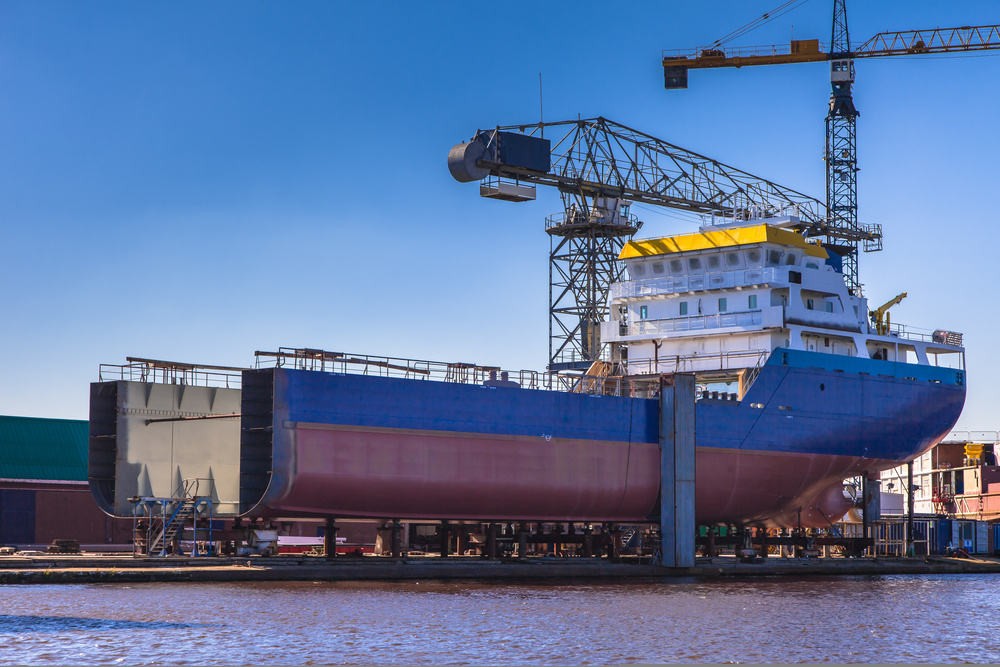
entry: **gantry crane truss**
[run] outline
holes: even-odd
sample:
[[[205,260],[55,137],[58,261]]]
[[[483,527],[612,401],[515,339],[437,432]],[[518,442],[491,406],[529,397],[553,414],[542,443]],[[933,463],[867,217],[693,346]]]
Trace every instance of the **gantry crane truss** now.
[[[463,182],[481,181],[480,192],[483,196],[512,201],[533,200],[535,185],[553,186],[562,194],[564,212],[546,219],[546,230],[550,237],[550,371],[585,370],[603,357],[598,325],[607,318],[607,300],[610,284],[622,278],[623,268],[618,258],[624,244],[642,225],[628,210],[628,203],[656,205],[729,220],[747,220],[783,212],[800,218],[800,230],[807,236],[833,236],[846,244],[866,237],[858,230],[830,228],[823,203],[812,197],[612,121],[600,118],[508,126],[478,131],[471,142],[454,147],[449,155],[449,168],[456,179]]]

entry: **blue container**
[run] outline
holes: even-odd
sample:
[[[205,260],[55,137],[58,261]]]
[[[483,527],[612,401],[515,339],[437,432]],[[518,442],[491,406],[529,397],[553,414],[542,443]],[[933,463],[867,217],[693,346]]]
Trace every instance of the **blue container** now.
[[[949,545],[956,546],[951,544],[952,538],[952,520],[948,519],[940,519],[937,523],[937,538],[934,547],[934,553],[939,554],[944,554]]]

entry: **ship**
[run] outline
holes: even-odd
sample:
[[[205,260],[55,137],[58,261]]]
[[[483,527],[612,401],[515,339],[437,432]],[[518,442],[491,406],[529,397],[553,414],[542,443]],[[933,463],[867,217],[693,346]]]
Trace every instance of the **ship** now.
[[[267,519],[313,517],[424,521],[657,522],[660,509],[660,391],[672,376],[690,373],[695,382],[696,523],[775,527],[826,527],[840,520],[852,505],[843,480],[889,468],[913,459],[945,437],[960,416],[967,390],[961,334],[943,329],[922,332],[895,324],[846,286],[840,254],[800,233],[796,215],[780,213],[709,222],[696,232],[627,242],[621,254],[627,278],[612,286],[600,335],[610,353],[583,375],[546,374],[465,363],[440,363],[297,348],[258,353],[252,369],[201,368],[201,378],[216,377],[215,387],[198,380],[199,368],[141,361],[106,369],[91,387],[91,488],[100,506],[117,517],[169,506],[180,489],[209,488],[213,515]]]

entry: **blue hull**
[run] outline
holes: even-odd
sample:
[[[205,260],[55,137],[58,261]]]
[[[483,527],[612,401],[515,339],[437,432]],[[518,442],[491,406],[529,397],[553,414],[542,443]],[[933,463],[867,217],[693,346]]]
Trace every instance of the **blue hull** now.
[[[278,369],[274,369],[272,474],[266,492],[241,499],[247,509],[356,516],[447,518],[499,518],[639,521],[653,517],[658,510],[658,400]],[[872,472],[912,459],[944,437],[957,421],[965,400],[965,371],[779,349],[770,358],[741,402],[702,400],[696,406],[697,477],[696,513],[700,522],[825,525],[843,514],[842,478],[865,471]]]

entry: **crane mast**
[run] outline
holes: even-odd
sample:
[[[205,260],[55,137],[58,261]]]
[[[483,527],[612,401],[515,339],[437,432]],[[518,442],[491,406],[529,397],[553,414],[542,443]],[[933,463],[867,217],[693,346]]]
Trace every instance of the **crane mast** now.
[[[826,166],[826,205],[832,228],[858,232],[857,199],[857,161],[856,122],[859,115],[853,101],[854,63],[852,58],[846,12],[846,0],[835,0],[831,40],[830,65],[831,97],[826,122],[826,142],[824,155]],[[845,280],[848,288],[853,294],[861,295],[858,273],[858,239],[846,239],[842,254]]]
[[[608,319],[607,302],[610,285],[623,277],[623,264],[617,259],[624,245],[643,224],[629,211],[632,202],[665,207],[728,220],[746,220],[784,212],[799,217],[801,231],[809,237],[830,234],[823,203],[806,195],[604,118],[508,126],[477,131],[472,140],[451,148],[448,167],[458,182],[480,181],[480,196],[515,202],[534,200],[536,185],[556,187],[562,198],[564,211],[546,218],[546,231],[550,238],[549,371],[588,371],[606,352],[599,336],[601,322]]]

